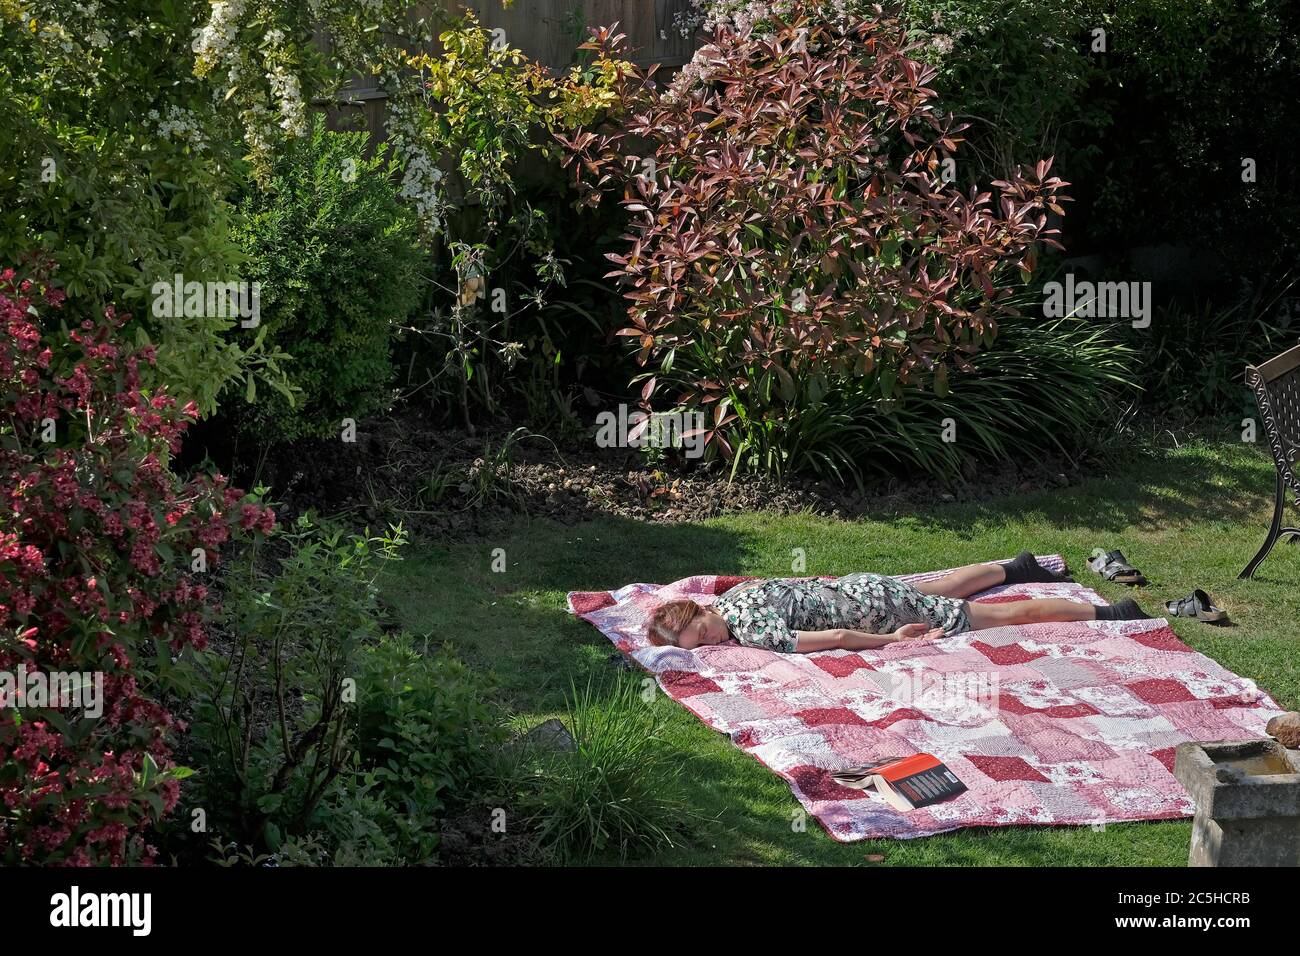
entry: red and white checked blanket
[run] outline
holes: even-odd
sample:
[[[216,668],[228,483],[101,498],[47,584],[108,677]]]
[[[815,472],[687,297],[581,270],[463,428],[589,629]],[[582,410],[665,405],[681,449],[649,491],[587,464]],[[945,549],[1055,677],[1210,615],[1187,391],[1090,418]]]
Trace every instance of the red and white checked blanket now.
[[[844,842],[877,837],[912,838],[966,827],[1032,824],[1093,824],[1191,816],[1195,807],[1172,774],[1175,745],[1187,741],[1256,738],[1279,708],[1265,692],[1179,641],[1164,619],[1127,622],[1054,623],[996,628],[872,651],[785,655],[730,643],[691,650],[652,646],[643,632],[647,615],[662,601],[686,596],[706,604],[745,578],[700,575],[667,585],[631,584],[612,592],[570,592],[570,611],[591,623],[655,677],[666,693],[786,780],[797,798],[834,838]],[[919,752],[935,754],[970,788],[952,800],[904,814],[873,794],[840,786],[830,776],[835,770]],[[1067,597],[1104,605],[1099,595],[1080,584],[1028,584],[993,588],[974,600],[1004,601],[1015,597]],[[1058,571],[1064,566],[1059,555],[1038,559]],[[901,577],[915,582],[940,576],[935,572]]]

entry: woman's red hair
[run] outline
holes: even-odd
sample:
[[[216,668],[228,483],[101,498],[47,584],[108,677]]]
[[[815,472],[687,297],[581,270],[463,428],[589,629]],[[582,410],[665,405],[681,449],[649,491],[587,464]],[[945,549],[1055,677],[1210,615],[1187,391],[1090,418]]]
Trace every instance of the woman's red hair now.
[[[691,599],[679,599],[666,602],[658,606],[652,613],[647,624],[647,635],[652,644],[659,646],[676,646],[678,635],[702,609],[700,605]]]

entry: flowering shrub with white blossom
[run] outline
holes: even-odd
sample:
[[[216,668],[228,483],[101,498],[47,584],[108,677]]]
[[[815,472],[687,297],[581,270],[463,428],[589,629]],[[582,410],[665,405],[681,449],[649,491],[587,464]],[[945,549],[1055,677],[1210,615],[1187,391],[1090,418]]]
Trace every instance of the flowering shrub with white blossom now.
[[[16,262],[37,254],[53,261],[59,287],[68,296],[66,312],[97,317],[110,302],[134,315],[129,335],[157,346],[157,373],[180,394],[194,399],[202,414],[212,413],[225,386],[236,382],[279,381],[278,354],[232,336],[236,318],[205,313],[170,322],[152,314],[153,286],[178,274],[200,281],[225,282],[239,279],[240,253],[230,238],[232,211],[225,198],[241,170],[238,122],[229,102],[194,72],[188,37],[213,9],[206,0],[0,0],[0,192],[0,260]]]
[[[773,26],[778,19],[785,19],[797,13],[808,15],[815,14],[842,24],[869,11],[874,5],[866,0],[740,0],[690,0],[689,9],[675,16],[676,26],[684,37],[689,37],[701,30],[710,34],[719,28],[741,33]]]
[[[411,4],[394,0],[370,0],[360,3],[337,0],[314,0],[301,4],[271,4],[234,0],[217,0],[211,4],[209,17],[192,32],[193,73],[209,82],[214,98],[235,104],[256,176],[268,177],[276,150],[288,139],[301,138],[309,132],[307,95],[329,95],[349,67],[378,68],[391,40],[417,43],[429,37],[427,21],[421,16],[408,24],[406,14]],[[331,41],[328,53],[312,40],[317,31]]]

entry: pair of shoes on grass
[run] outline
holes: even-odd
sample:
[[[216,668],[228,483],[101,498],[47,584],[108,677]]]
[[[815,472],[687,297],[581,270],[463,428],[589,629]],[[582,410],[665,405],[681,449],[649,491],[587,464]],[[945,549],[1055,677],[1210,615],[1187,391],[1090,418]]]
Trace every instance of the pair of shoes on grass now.
[[[1136,586],[1149,583],[1143,573],[1131,565],[1119,549],[1107,550],[1098,547],[1091,554],[1088,567],[1109,581]],[[1198,588],[1186,597],[1166,602],[1165,609],[1169,616],[1195,619],[1206,623],[1223,624],[1229,623],[1227,612],[1215,606],[1207,592]],[[1102,618],[1100,611],[1098,619],[1119,620],[1149,618],[1132,599],[1127,599],[1112,607],[1126,609],[1123,613],[1128,616]],[[1135,609],[1139,612],[1134,616],[1129,613]]]

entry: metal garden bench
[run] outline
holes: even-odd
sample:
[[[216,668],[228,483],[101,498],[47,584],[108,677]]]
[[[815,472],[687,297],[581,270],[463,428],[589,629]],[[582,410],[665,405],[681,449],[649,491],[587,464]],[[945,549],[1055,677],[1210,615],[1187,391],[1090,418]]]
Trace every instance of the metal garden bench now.
[[[1300,506],[1300,423],[1300,346],[1296,346],[1258,366],[1247,366],[1246,382],[1252,388],[1261,414],[1264,431],[1276,465],[1276,492],[1275,507],[1270,529],[1264,543],[1239,576],[1243,579],[1251,578],[1281,536],[1292,536],[1293,540],[1300,539],[1300,528],[1282,526],[1287,489],[1296,497],[1297,506]]]

